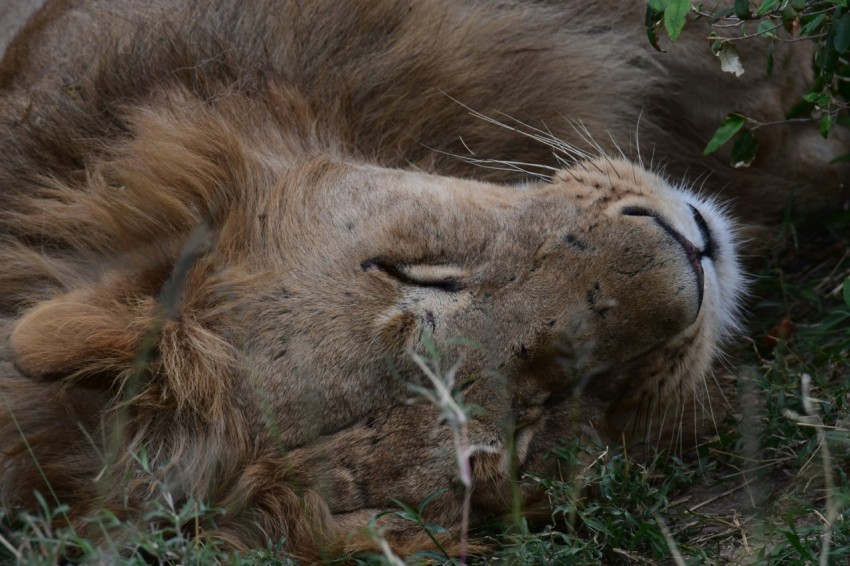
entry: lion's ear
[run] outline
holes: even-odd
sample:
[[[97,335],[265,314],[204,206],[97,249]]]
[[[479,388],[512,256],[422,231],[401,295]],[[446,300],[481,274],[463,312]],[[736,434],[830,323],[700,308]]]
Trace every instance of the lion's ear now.
[[[34,379],[53,380],[70,376],[93,377],[100,375],[115,375],[130,368],[139,351],[145,333],[154,320],[155,302],[153,298],[138,297],[130,299],[103,284],[81,290],[77,290],[38,304],[23,315],[12,331],[10,342],[14,363],[21,373]]]
[[[172,292],[175,279],[160,269],[116,273],[102,278],[99,282],[40,303],[23,314],[12,331],[10,343],[13,360],[21,374],[37,380],[72,380],[90,387],[105,389],[121,386],[137,367],[150,372],[143,388],[136,392],[135,402],[161,408],[165,403],[193,409],[200,415],[213,418],[221,412],[230,383],[228,376],[235,376],[240,367],[240,356],[231,341],[241,320],[239,297],[256,297],[256,285],[266,279],[237,267],[221,270],[211,261],[198,260],[179,280],[179,292]]]

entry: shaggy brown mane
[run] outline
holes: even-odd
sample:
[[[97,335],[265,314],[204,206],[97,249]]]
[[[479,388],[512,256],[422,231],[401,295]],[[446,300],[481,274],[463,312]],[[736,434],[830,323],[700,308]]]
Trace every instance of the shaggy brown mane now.
[[[521,133],[493,127],[468,111],[468,107],[528,131],[527,124],[580,147],[588,145],[570,120],[579,120],[587,132],[608,132],[594,140],[607,150],[623,149],[631,156],[638,123],[647,153],[678,156],[669,162],[670,174],[698,177],[704,169],[702,124],[689,120],[679,89],[662,71],[646,72],[659,65],[646,49],[612,60],[609,53],[629,53],[631,36],[640,33],[640,21],[620,37],[608,37],[607,50],[588,49],[595,36],[611,28],[610,17],[586,7],[566,9],[545,5],[521,13],[509,4],[485,11],[461,5],[445,13],[440,0],[412,4],[381,2],[346,19],[336,17],[336,7],[317,2],[306,5],[285,0],[265,0],[249,11],[226,2],[190,3],[175,15],[168,11],[146,15],[152,21],[126,37],[107,37],[97,50],[97,61],[70,59],[63,90],[37,88],[26,93],[19,105],[5,109],[0,149],[7,158],[0,169],[0,183],[27,192],[24,180],[45,175],[71,177],[104,148],[104,140],[132,136],[132,108],[155,100],[168,107],[168,96],[188,97],[202,105],[219,109],[221,99],[239,97],[293,134],[289,142],[313,138],[322,149],[388,166],[416,167],[452,174],[504,181],[521,180],[525,173],[482,169],[457,158],[473,152],[480,157],[560,167],[551,149]],[[758,191],[759,199],[742,198],[741,208],[753,219],[765,215],[749,208],[755,199],[764,207],[789,181],[780,174],[768,180],[779,189],[763,192],[766,170],[751,178],[747,171],[728,172],[719,160],[713,163],[714,184],[737,196]],[[620,82],[631,98],[609,97],[604,104],[583,92],[593,92],[600,68]],[[24,66],[4,74],[6,88],[38,86],[38,71]],[[564,100],[540,98],[538,90],[563,93],[574,115],[563,115]],[[524,19],[532,19],[536,34],[527,34]],[[771,143],[763,142],[765,159],[770,159]],[[270,131],[269,123],[258,120],[251,124]]]

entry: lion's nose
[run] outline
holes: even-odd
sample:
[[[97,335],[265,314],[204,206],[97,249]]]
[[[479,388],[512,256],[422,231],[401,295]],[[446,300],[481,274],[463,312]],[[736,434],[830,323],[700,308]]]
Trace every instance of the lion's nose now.
[[[697,290],[697,313],[701,309],[704,293],[704,273],[701,261],[702,257],[712,257],[713,251],[713,246],[708,227],[704,219],[697,209],[689,205],[696,223],[705,240],[705,248],[701,250],[674,228],[658,214],[648,209],[637,206],[629,206],[622,209],[621,213],[626,216],[643,216],[650,217],[682,247],[696,278]]]

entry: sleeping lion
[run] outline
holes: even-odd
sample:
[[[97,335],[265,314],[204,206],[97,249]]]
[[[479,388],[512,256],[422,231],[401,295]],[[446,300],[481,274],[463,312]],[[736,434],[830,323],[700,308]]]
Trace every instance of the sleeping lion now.
[[[205,1],[51,0],[26,22],[9,44],[0,68],[0,447],[0,505],[10,514],[36,506],[35,492],[69,506],[68,521],[98,541],[105,536],[88,519],[104,510],[135,524],[158,498],[202,501],[224,512],[203,534],[239,550],[286,538],[285,552],[310,561],[378,547],[365,526],[398,500],[415,505],[436,493],[426,516],[457,540],[467,494],[473,518],[509,509],[516,488],[530,505],[540,495],[520,484],[522,473],[553,474],[556,463],[546,453],[570,439],[607,442],[635,436],[684,409],[705,379],[724,339],[734,333],[744,285],[735,227],[770,221],[803,177],[825,188],[841,180],[827,164],[841,149],[797,123],[760,130],[759,162],[744,171],[701,158],[702,148],[730,106],[766,121],[780,117],[804,90],[810,72],[794,46],[779,46],[770,81],[754,63],[740,80],[720,72],[705,50],[698,21],[666,54],[653,52],[643,33],[643,3],[416,0]],[[465,407],[471,493],[461,481],[455,436],[431,377]],[[381,534],[396,554],[410,554],[430,544],[417,527],[385,520]]]

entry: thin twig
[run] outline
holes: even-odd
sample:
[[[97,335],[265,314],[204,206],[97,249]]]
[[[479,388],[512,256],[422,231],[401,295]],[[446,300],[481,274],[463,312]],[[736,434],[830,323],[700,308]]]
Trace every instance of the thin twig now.
[[[12,546],[10,542],[4,537],[0,534],[0,544],[6,548],[15,558],[15,562],[19,564],[22,562],[22,556],[20,552]]]

